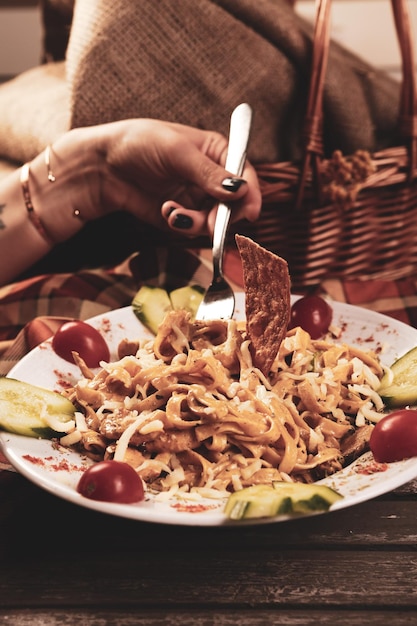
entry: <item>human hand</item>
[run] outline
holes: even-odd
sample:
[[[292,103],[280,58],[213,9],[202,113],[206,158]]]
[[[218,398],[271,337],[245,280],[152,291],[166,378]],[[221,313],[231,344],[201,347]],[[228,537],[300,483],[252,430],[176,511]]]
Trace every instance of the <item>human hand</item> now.
[[[245,218],[252,221],[258,217],[261,205],[261,195],[255,170],[248,162],[245,167],[242,179],[237,179],[223,168],[227,150],[227,140],[220,134],[162,121],[134,119],[75,129],[64,134],[28,164],[6,177],[0,186],[3,208],[2,218],[7,227],[0,230],[0,284],[4,284],[25,270],[49,251],[52,246],[69,239],[82,229],[85,222],[95,220],[109,213],[122,210],[129,212],[142,221],[162,229],[172,228],[190,236],[212,233],[217,203],[222,200],[232,207],[232,222]],[[27,178],[23,189],[22,176],[25,172]]]
[[[146,119],[115,122],[89,129],[89,135],[99,156],[99,196],[96,200],[97,209],[106,213],[117,210],[126,210],[145,222],[163,228],[165,222],[172,228],[189,236],[212,232],[217,202],[222,201],[232,206],[232,221],[247,219],[251,221],[257,220],[261,205],[261,196],[255,169],[247,162],[241,179],[237,179],[221,165],[226,161],[227,139],[218,133],[201,130],[178,124]]]

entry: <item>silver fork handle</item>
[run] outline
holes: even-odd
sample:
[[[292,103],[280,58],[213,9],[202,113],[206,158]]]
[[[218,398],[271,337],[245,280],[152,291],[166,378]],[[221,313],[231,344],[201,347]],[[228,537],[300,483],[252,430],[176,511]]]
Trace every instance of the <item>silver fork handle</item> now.
[[[230,124],[228,150],[224,169],[240,177],[244,168],[252,118],[252,108],[246,103],[242,103],[235,108],[231,116]],[[218,205],[213,234],[213,242],[212,246],[214,278],[221,277],[223,273],[223,261],[225,240],[231,215],[231,209],[224,202]]]

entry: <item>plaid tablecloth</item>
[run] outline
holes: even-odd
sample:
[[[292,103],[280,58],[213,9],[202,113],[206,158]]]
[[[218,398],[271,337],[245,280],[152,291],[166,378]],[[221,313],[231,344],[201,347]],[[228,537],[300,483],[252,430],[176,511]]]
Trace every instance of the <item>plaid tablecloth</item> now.
[[[84,270],[69,274],[49,274],[15,283],[0,289],[0,375],[6,375],[23,356],[42,341],[53,334],[62,323],[69,319],[86,319],[130,304],[134,295],[143,282],[173,288],[187,284],[196,283],[207,287],[211,278],[211,251],[198,249],[182,250],[176,247],[172,249],[158,249],[135,254],[116,267]],[[383,313],[417,328],[417,278],[409,278],[396,281],[344,281],[329,278],[313,290],[336,301],[349,303]],[[232,249],[226,256],[224,264],[225,273],[235,289],[240,290],[243,285],[240,260],[236,251]],[[11,469],[0,451],[0,469]]]

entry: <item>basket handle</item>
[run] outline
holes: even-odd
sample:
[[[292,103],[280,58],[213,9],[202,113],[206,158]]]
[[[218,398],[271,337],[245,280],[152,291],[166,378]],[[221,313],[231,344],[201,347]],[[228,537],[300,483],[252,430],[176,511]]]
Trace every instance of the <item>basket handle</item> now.
[[[417,165],[417,97],[416,76],[417,70],[414,53],[413,36],[409,11],[406,0],[391,0],[395,24],[398,37],[402,60],[402,72],[403,76],[399,117],[400,131],[406,142],[409,154],[409,179],[410,181]]]
[[[296,200],[296,209],[301,208],[307,181],[311,172],[319,203],[322,199],[320,173],[320,162],[323,156],[323,93],[330,40],[330,16],[331,0],[317,0],[310,82],[303,132],[303,157],[298,190]],[[409,157],[408,164],[408,181],[413,178],[417,164],[417,104],[416,71],[414,55],[412,30],[407,0],[391,0],[395,26],[399,42],[402,62],[402,82],[399,115],[399,129],[406,145]]]

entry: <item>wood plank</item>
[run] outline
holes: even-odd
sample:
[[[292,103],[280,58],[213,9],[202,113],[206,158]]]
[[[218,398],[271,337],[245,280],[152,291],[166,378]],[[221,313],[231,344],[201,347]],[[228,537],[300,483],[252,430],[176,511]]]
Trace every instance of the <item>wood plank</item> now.
[[[359,609],[365,607],[380,610],[409,609],[417,612],[417,555],[408,551],[351,551],[301,550],[225,551],[221,545],[216,549],[204,550],[204,536],[201,549],[190,552],[185,547],[168,545],[162,528],[159,543],[145,551],[140,533],[128,552],[113,551],[111,536],[100,554],[73,557],[72,553],[78,533],[73,538],[63,537],[60,545],[55,545],[55,557],[32,559],[19,558],[15,564],[2,567],[0,574],[0,595],[3,610],[24,607],[28,609],[66,606],[74,609],[123,607],[155,609],[166,611],[193,608],[213,611],[219,608],[300,609],[322,610],[326,608],[349,607]]]
[[[65,610],[45,611],[0,611],[0,622],[17,626],[72,626],[77,623],[86,626],[96,626],[100,625],[113,626],[179,626],[267,626],[275,625],[302,626],[335,626],[379,626],[390,623],[400,626],[408,626],[417,622],[417,612],[396,611],[394,616],[382,611],[343,609],[339,610],[313,611],[299,610],[281,610],[277,611],[244,609],[232,612],[222,609],[214,611],[207,610],[185,611],[133,610],[89,611],[77,611],[69,613]]]
[[[91,541],[89,533],[77,533],[77,543],[72,548],[73,554],[93,558],[111,538],[113,550],[126,550],[140,538],[147,552],[160,544],[162,534],[166,545],[186,546],[186,551],[199,550],[203,542],[207,550],[222,545],[225,552],[242,551],[255,552],[262,550],[296,547],[306,550],[342,550],[393,549],[397,548],[414,550],[417,543],[417,502],[408,505],[403,503],[392,503],[388,510],[385,503],[375,501],[351,510],[282,524],[263,525],[259,527],[221,528],[164,527],[108,518],[97,515],[81,515],[57,516],[52,510],[49,521],[46,515],[40,515],[31,523],[32,533],[27,533],[27,520],[31,515],[27,514],[19,519],[0,519],[0,531],[3,539],[0,543],[0,553],[3,563],[27,554],[36,560],[40,552],[53,555],[56,545],[60,545],[63,537],[70,537],[74,529],[95,528],[95,542]],[[34,544],[33,535],[38,539]]]

